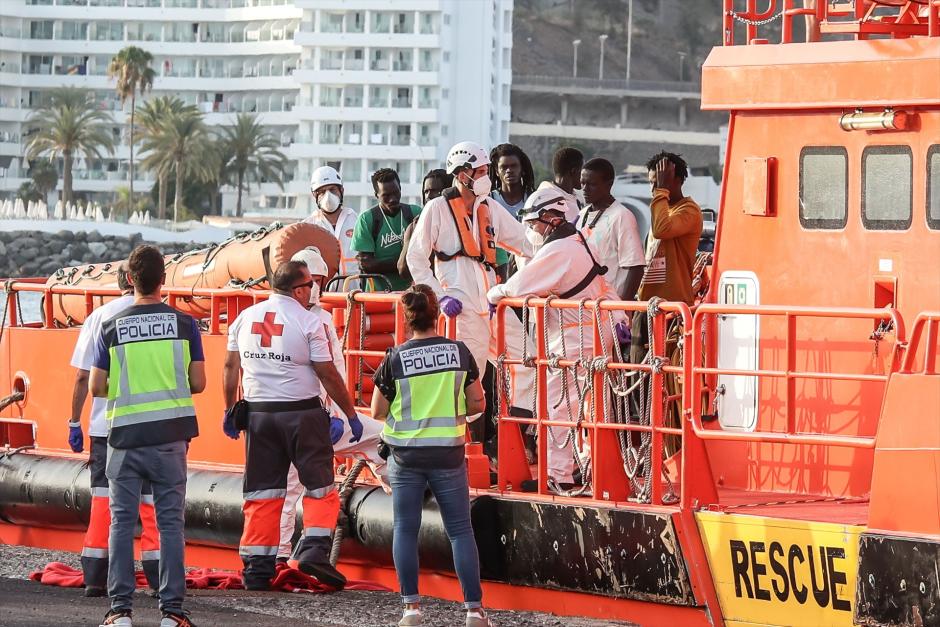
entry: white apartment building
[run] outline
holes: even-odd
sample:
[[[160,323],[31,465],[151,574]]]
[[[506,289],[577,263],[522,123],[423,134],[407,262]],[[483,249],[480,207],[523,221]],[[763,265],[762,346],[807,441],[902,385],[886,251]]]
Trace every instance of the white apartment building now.
[[[244,207],[279,214],[305,215],[310,210],[309,178],[311,170],[327,163],[339,168],[347,184],[347,204],[364,208],[372,202],[370,173],[383,166],[399,170],[406,198],[417,200],[423,172],[440,165],[451,143],[469,138],[490,146],[508,138],[512,0],[186,0],[3,0],[0,4],[0,194],[14,192],[26,178],[23,136],[29,111],[42,104],[49,89],[61,86],[78,86],[93,90],[101,107],[113,112],[115,140],[122,138],[129,104],[123,110],[105,73],[111,57],[125,46],[136,45],[152,52],[157,75],[152,95],[173,94],[201,107],[209,125],[231,124],[237,112],[252,112],[277,135],[291,162],[291,179],[283,192],[271,182],[253,186]],[[79,159],[74,172],[74,191],[106,204],[116,188],[127,184],[128,145],[121,143],[113,157],[87,163]],[[149,190],[154,183],[149,172],[136,170],[135,190]],[[224,190],[223,207],[234,208],[234,190]]]
[[[306,213],[312,203],[303,188],[313,169],[322,165],[336,166],[344,180],[347,206],[364,208],[374,203],[370,174],[383,166],[395,169],[401,178],[404,196],[414,202],[420,200],[420,183],[427,170],[441,167],[448,148],[459,140],[474,140],[488,147],[507,140],[509,136],[513,0],[294,0],[304,14],[294,41],[301,46],[301,64],[294,74],[301,90],[295,111],[299,132],[289,154],[298,164],[297,180],[290,190],[298,193],[298,208]]]

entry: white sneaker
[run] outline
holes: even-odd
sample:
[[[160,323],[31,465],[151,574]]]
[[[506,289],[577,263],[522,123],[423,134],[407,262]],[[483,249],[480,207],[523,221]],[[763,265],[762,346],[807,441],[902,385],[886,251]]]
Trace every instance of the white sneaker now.
[[[106,615],[99,627],[133,627],[132,614],[130,610],[110,610]]]
[[[466,621],[466,627],[494,627],[494,623],[490,621],[489,617],[481,611],[480,612],[470,611],[467,612]]]
[[[399,627],[416,627],[423,624],[423,616],[420,610],[412,609],[405,609],[402,618],[398,623]]]

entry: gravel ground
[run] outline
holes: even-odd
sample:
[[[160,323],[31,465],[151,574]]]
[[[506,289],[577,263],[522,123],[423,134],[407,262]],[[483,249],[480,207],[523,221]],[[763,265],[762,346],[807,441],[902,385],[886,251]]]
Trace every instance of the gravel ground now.
[[[317,595],[236,591],[190,591],[186,604],[199,627],[255,627],[278,624],[291,624],[321,627],[384,627],[397,624],[400,614],[400,597],[395,593],[349,591],[328,595]],[[96,624],[108,607],[104,599],[85,599],[80,589],[63,589],[22,581],[33,571],[53,560],[78,568],[80,563],[78,554],[17,546],[0,545],[0,625],[7,627],[31,626],[65,627]],[[495,624],[504,627],[594,627],[623,625],[627,623],[559,617],[550,614],[493,610],[490,614]],[[425,624],[434,627],[447,627],[464,625],[464,612],[459,604],[427,598],[424,605]],[[154,600],[141,593],[136,600],[135,623],[144,625],[157,624],[159,617]]]

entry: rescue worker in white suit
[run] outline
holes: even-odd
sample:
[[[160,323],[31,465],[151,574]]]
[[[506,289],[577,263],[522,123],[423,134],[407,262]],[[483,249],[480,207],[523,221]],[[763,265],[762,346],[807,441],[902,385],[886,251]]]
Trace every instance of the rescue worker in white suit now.
[[[538,189],[528,198],[523,210],[522,219],[535,241],[544,241],[530,261],[504,284],[493,286],[487,294],[488,302],[495,306],[504,298],[545,297],[552,295],[565,299],[617,299],[616,294],[604,277],[607,269],[597,262],[598,255],[573,224],[566,220],[567,204],[564,197],[551,188]],[[547,444],[549,478],[563,491],[579,482],[572,444],[574,438],[568,438],[568,427],[548,427],[551,436]],[[577,310],[565,309],[562,313],[562,330],[555,310],[550,311],[548,318],[548,354],[576,361],[580,356],[579,345],[582,341]],[[547,372],[546,393],[550,420],[576,421],[580,410],[574,373],[569,369],[566,383],[560,372]],[[593,333],[583,333],[583,347],[584,358],[594,357]],[[621,313],[615,313],[614,323],[619,324],[625,319]],[[604,334],[605,341],[612,346],[612,339],[609,330]],[[522,489],[535,489],[533,484]],[[516,317],[506,314],[506,320]]]
[[[330,433],[335,455],[350,455],[365,459],[378,477],[382,478],[385,474],[385,461],[377,454],[383,423],[359,415],[363,428],[361,439],[351,443],[352,435],[347,422],[338,418],[339,409],[324,392],[320,395],[324,407],[331,417]],[[341,377],[345,382],[347,377],[341,342],[334,327],[332,315],[321,308],[319,298],[330,275],[327,265],[318,249],[310,246],[294,254],[290,261],[301,261],[306,264],[314,283],[311,293],[309,310],[319,316],[322,321],[330,346],[333,362]],[[299,479],[297,470],[292,464],[288,474],[287,491],[281,516],[280,541],[276,561],[286,562],[292,553],[292,541],[295,531],[297,504],[304,492],[304,488]]]
[[[344,205],[344,188],[341,176],[335,169],[329,166],[322,166],[313,171],[311,178],[311,190],[316,208],[303,222],[323,227],[333,234],[340,241],[341,255],[339,274],[348,276],[360,273],[356,252],[350,247],[358,215],[357,210]]]
[[[439,298],[441,310],[446,316],[457,319],[456,338],[466,344],[482,372],[490,358],[492,334],[489,309],[486,297],[487,291],[496,284],[495,255],[497,246],[517,255],[530,258],[534,249],[526,239],[524,227],[499,203],[489,198],[492,184],[488,171],[490,161],[488,152],[475,142],[460,142],[451,148],[446,158],[446,171],[454,177],[454,187],[446,189],[440,196],[428,202],[421,214],[414,230],[407,255],[408,266],[415,284],[429,284]],[[434,273],[428,259],[434,257]]]

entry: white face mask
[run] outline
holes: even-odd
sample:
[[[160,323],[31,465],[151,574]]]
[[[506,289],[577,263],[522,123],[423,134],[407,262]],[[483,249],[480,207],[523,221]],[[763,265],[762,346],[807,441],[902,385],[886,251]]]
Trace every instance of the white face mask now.
[[[331,213],[335,212],[339,207],[341,202],[338,196],[331,192],[327,191],[319,196],[317,203],[318,207],[324,212]]]
[[[319,306],[320,285],[315,281],[311,289],[309,304],[312,306]]]
[[[485,174],[476,179],[472,179],[472,183],[468,186],[476,197],[481,197],[488,196],[492,190],[492,182],[490,178],[487,174]]]
[[[544,244],[545,236],[537,231],[530,227],[527,227],[525,232],[526,238],[533,246],[537,250]]]

